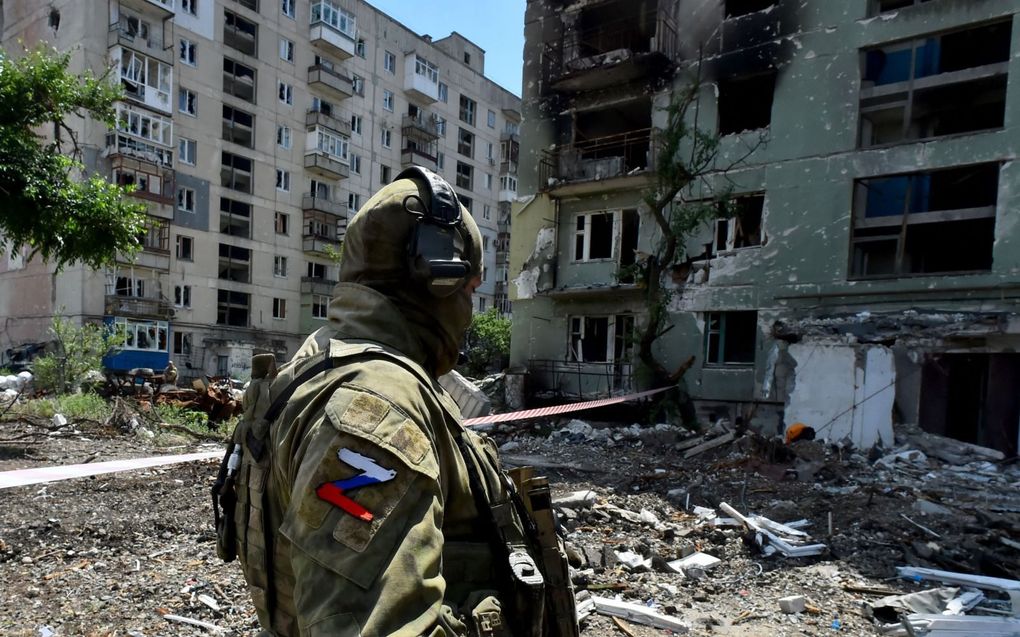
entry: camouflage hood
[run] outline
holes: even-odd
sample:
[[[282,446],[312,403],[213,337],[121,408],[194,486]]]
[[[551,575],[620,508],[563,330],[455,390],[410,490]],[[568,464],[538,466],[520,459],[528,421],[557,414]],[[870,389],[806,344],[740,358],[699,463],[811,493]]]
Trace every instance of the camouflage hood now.
[[[351,220],[347,229],[340,271],[341,284],[336,287],[328,316],[341,337],[364,338],[387,343],[421,363],[423,367],[438,376],[452,369],[456,362],[464,333],[470,324],[472,308],[470,295],[459,291],[446,298],[435,298],[422,283],[410,279],[409,272],[408,240],[418,221],[403,206],[408,195],[418,195],[429,206],[428,192],[411,179],[400,179],[379,190]],[[462,207],[462,220],[458,230],[463,246],[463,258],[471,264],[471,271],[463,284],[481,273],[481,235],[469,212]]]

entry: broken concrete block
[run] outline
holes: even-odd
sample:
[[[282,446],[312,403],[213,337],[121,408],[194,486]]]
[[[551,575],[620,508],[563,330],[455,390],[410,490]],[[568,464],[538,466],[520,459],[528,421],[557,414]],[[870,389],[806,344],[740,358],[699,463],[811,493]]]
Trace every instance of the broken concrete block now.
[[[701,552],[694,552],[687,556],[668,563],[673,568],[680,571],[685,571],[696,568],[705,571],[709,570],[719,564],[721,560],[709,554]]]
[[[577,491],[563,496],[554,497],[551,504],[560,507],[587,508],[594,504],[596,497],[595,491],[590,490]]]
[[[796,595],[798,596],[790,596],[778,599],[782,611],[787,614],[795,614],[805,612],[807,604],[804,596]]]

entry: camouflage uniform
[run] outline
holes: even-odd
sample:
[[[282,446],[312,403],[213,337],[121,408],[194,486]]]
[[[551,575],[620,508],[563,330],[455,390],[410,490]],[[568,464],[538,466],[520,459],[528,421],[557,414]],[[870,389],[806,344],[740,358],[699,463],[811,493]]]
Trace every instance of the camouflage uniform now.
[[[462,428],[458,407],[434,379],[454,366],[461,337],[471,318],[471,295],[459,292],[437,300],[408,281],[406,241],[415,219],[402,208],[407,194],[419,194],[415,181],[399,180],[379,191],[349,224],[339,283],[329,308],[329,324],[311,335],[289,365],[277,372],[271,357],[255,357],[252,383],[245,397],[246,418],[234,436],[243,451],[237,476],[236,545],[265,635],[307,636],[511,634],[500,607],[508,609],[506,559],[494,547],[493,509],[520,535],[524,525],[512,506],[493,443]],[[464,258],[472,263],[471,279],[481,273],[481,243],[478,228],[465,210],[461,231]],[[357,484],[363,471],[348,461],[367,463],[377,479]],[[265,413],[273,401],[286,405],[278,415]],[[321,491],[339,483],[332,500]]]

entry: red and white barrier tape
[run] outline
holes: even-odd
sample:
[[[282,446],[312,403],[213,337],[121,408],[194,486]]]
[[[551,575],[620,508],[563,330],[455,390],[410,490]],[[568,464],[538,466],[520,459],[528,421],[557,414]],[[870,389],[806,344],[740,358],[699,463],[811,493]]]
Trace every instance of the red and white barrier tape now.
[[[222,451],[121,460],[96,463],[32,468],[0,472],[0,489],[24,486],[40,483],[119,472],[222,457]],[[671,389],[667,387],[616,397],[547,407],[469,419],[464,421],[464,426],[470,426],[536,418],[585,410],[624,402],[653,395]]]
[[[602,399],[540,408],[468,419],[462,423],[466,426],[470,426],[536,418],[590,409],[620,403],[639,398],[645,397],[665,391],[673,387],[666,387],[627,395]]]
[[[208,452],[154,457],[138,459],[128,459],[96,463],[43,467],[0,472],[0,489],[110,473],[216,458],[222,458],[224,451]]]

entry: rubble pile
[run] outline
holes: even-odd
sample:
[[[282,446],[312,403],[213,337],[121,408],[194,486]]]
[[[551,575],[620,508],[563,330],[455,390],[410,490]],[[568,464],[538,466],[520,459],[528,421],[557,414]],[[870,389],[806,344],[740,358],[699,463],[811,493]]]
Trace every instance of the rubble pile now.
[[[699,435],[674,426],[602,423],[578,420],[512,422],[487,426],[507,466],[531,465],[553,485],[553,507],[563,534],[582,616],[582,637],[624,634],[633,637],[669,634],[710,635],[1016,635],[1020,590],[1020,470],[995,452],[900,426],[892,449],[859,450],[818,440],[766,438],[721,422]],[[0,635],[24,635],[123,634],[130,635],[253,634],[255,615],[236,564],[224,565],[215,557],[207,494],[214,466],[197,463],[0,491],[0,574],[8,600],[0,608]],[[86,423],[64,428],[64,436],[45,436],[22,448],[0,447],[0,469],[165,454],[144,436],[129,435],[131,418],[146,419],[143,400],[118,409],[119,434],[111,436]],[[155,400],[196,400],[199,394],[166,392]],[[23,423],[5,423],[13,439]]]
[[[198,379],[194,381],[191,389],[164,389],[155,397],[155,401],[160,404],[169,404],[185,409],[204,412],[209,416],[210,422],[215,423],[222,422],[243,413],[242,401],[244,392],[234,386],[234,382],[227,378],[210,378],[208,383]]]

